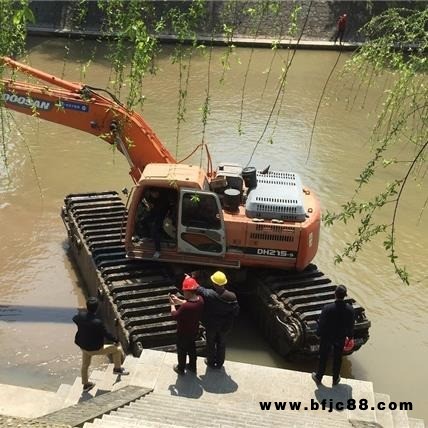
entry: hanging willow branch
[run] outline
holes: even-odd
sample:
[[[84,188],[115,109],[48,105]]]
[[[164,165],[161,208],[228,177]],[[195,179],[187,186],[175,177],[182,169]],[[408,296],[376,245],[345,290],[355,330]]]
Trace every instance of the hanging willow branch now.
[[[159,49],[157,35],[164,29],[165,23],[164,17],[155,17],[155,5],[150,2],[143,2],[136,0],[111,0],[107,2],[99,1],[98,6],[105,16],[103,32],[113,40],[109,55],[114,73],[113,86],[119,97],[124,85],[130,85],[126,102],[127,107],[131,109],[138,105],[142,107],[144,100],[142,92],[142,82],[146,73],[155,73],[154,61]],[[154,22],[154,27],[148,24]]]
[[[274,18],[279,18],[280,20],[278,38],[272,41],[272,45],[271,47],[273,54],[268,68],[266,72],[266,76],[264,86],[262,91],[261,98],[263,98],[266,90],[267,86],[271,73],[273,64],[277,55],[279,49],[281,45],[282,38],[285,25],[285,20],[280,19],[281,18],[280,14],[281,8],[281,2],[273,3],[270,9],[272,13],[273,11]],[[301,7],[295,5],[292,13],[291,14],[289,34],[290,36],[290,42],[291,40],[291,33],[293,28],[293,17],[297,18],[297,15]]]
[[[400,200],[404,190],[409,178],[412,171],[424,152],[428,145],[428,140],[422,147],[413,160],[403,180],[398,194],[395,203],[391,227],[391,234],[384,243],[385,249],[390,250],[389,257],[394,266],[395,270],[401,279],[404,283],[409,284],[409,277],[406,269],[399,266],[397,262],[396,247],[396,221],[399,205]]]
[[[225,2],[222,15],[222,23],[221,28],[223,35],[226,39],[227,48],[225,53],[221,56],[222,69],[222,73],[219,81],[222,85],[224,83],[226,71],[230,69],[230,57],[234,49],[233,40],[236,30],[238,23],[241,4],[241,0],[234,0]]]
[[[360,78],[360,87],[363,83],[371,86],[374,75],[393,73],[391,87],[384,96],[382,109],[372,132],[371,141],[374,153],[359,175],[356,188],[350,201],[342,205],[342,209],[336,213],[328,213],[323,217],[326,224],[330,225],[338,221],[345,223],[352,218],[359,219],[360,226],[355,233],[355,239],[347,245],[336,261],[341,262],[345,256],[354,261],[358,253],[378,232],[387,234],[383,245],[396,273],[404,283],[409,284],[409,274],[399,263],[396,249],[397,239],[396,220],[400,201],[411,176],[421,183],[426,174],[417,177],[426,161],[425,151],[427,146],[426,135],[428,135],[428,64],[426,53],[428,46],[428,9],[421,10],[389,9],[369,22],[363,29],[368,41],[357,53],[348,64],[347,71]],[[380,168],[387,168],[395,164],[397,168],[410,163],[409,167],[401,174],[402,178],[395,179],[392,184],[386,184],[386,190],[375,194],[367,201],[356,202],[356,197],[360,194],[363,187],[371,192],[370,184]],[[373,213],[383,208],[388,203],[394,203],[390,224],[379,224],[374,220]],[[397,159],[397,150],[391,151],[397,146],[401,148],[400,153],[405,159]],[[412,156],[412,161],[406,160]],[[367,231],[373,232],[371,236]]]
[[[15,2],[5,1],[1,1],[0,14],[0,56],[17,56],[21,55],[25,52],[26,46],[27,24],[34,22],[34,16],[26,0],[20,0]],[[6,138],[7,132],[7,118],[4,113],[3,105],[3,99],[1,95],[4,89],[0,86],[0,105],[1,145],[1,158],[7,174],[9,178],[9,163],[7,151],[7,143]],[[0,65],[0,78],[3,77],[4,67]]]
[[[297,48],[304,33],[309,17],[312,5],[312,0],[309,4],[305,19],[298,39],[294,48],[292,56],[286,67],[283,70],[280,79],[280,84],[275,98],[266,122],[261,134],[259,138],[253,148],[252,152],[248,161],[247,166],[251,163],[253,157],[267,130],[271,120],[274,112],[279,100],[288,75],[288,72],[293,62],[295,55],[297,51]]]
[[[323,99],[329,82],[336,68],[342,53],[342,46],[341,44],[341,48],[334,64],[325,82],[324,83],[323,87],[317,106],[313,121],[312,126],[309,144],[306,162],[308,162],[310,155],[312,144],[314,134],[316,126],[318,116]]]
[[[289,24],[288,35],[290,38],[290,44],[292,39],[296,36],[298,29],[298,25],[297,25],[299,14],[302,8],[300,5],[295,5],[292,11]],[[284,83],[281,90],[281,95],[278,106],[276,110],[276,115],[275,119],[268,141],[271,144],[273,144],[273,139],[279,123],[280,116],[282,109],[285,97],[285,89],[286,87]],[[283,69],[285,69],[290,59],[290,50],[288,47],[286,57],[283,61]]]
[[[211,74],[211,68],[213,47],[214,43],[213,42],[214,35],[212,33],[211,40],[209,51],[208,59],[207,80],[207,86],[205,92],[206,95],[202,109],[202,134],[200,156],[200,167],[202,167],[203,158],[204,150],[206,150],[206,130],[208,119],[210,112],[210,106]]]
[[[242,125],[244,106],[245,95],[248,76],[250,69],[254,53],[254,47],[252,47],[244,76],[243,83],[241,91],[241,95],[240,114],[238,125],[238,133],[240,136],[243,132]],[[250,16],[258,18],[257,26],[254,32],[254,38],[257,38],[264,18],[269,6],[269,1],[257,4],[255,8],[248,8],[246,11]]]
[[[179,79],[178,97],[176,121],[176,140],[175,155],[178,156],[181,124],[185,119],[187,95],[190,78],[190,73],[191,63],[194,51],[198,46],[198,40],[196,31],[202,20],[205,14],[205,4],[201,1],[192,2],[188,10],[183,10],[179,7],[175,7],[169,10],[168,17],[171,22],[173,31],[177,38],[177,43],[172,58],[172,63],[178,63],[179,71]],[[187,48],[184,44],[190,42],[191,40],[191,46]]]
[[[5,131],[8,126],[8,122],[6,117],[5,116],[5,109],[0,105],[0,122],[1,130],[2,130],[0,138],[1,138],[1,157],[3,162],[4,168],[6,172],[9,183],[10,182],[9,163],[7,148],[7,142],[6,138],[7,134]]]

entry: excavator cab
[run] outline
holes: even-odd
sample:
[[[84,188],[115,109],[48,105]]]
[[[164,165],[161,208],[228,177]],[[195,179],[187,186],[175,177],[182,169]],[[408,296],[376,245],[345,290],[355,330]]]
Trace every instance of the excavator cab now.
[[[224,256],[226,251],[225,228],[219,196],[212,192],[188,188],[180,189],[150,186],[141,193],[142,197],[137,204],[132,237],[132,246],[141,259],[151,259],[156,250],[156,240],[158,240],[161,247],[161,260],[176,260],[177,253],[199,256]]]
[[[219,195],[209,190],[208,182],[202,170],[197,167],[186,165],[149,164],[134,192],[130,206],[125,243],[128,256],[132,258],[151,259],[156,252],[156,246],[161,247],[159,260],[186,263],[190,261],[197,264],[215,263],[215,259],[224,258],[226,251],[226,243],[224,219]],[[168,179],[161,181],[157,177],[164,175],[162,171],[168,169]]]

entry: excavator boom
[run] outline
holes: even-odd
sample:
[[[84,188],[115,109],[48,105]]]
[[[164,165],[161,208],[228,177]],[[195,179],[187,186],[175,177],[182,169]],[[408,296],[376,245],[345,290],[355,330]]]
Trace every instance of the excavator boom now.
[[[128,109],[117,101],[100,95],[94,89],[79,83],[72,83],[35,69],[6,57],[1,57],[0,64],[14,71],[26,74],[36,79],[36,83],[15,80],[16,74],[7,79],[0,79],[0,89],[2,96],[2,103],[5,107],[22,113],[83,131],[101,138],[111,144],[115,144],[127,159],[131,169],[130,173],[135,182],[139,180],[142,172],[148,163],[177,163],[173,157],[140,115]]]

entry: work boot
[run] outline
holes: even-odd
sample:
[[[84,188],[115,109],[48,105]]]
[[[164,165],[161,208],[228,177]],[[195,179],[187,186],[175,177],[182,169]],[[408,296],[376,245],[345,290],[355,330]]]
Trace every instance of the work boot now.
[[[318,377],[315,372],[312,372],[311,377],[317,386],[321,384],[321,380]]]
[[[131,373],[124,368],[122,367],[120,368],[114,368],[113,370],[113,374],[120,375],[128,375]]]
[[[333,379],[332,384],[332,386],[335,386],[339,384],[341,380],[340,374],[336,379]]]
[[[95,383],[91,382],[89,382],[83,385],[83,392],[88,392],[93,388],[95,387]]]
[[[204,362],[207,366],[208,367],[214,369],[218,368],[217,367],[215,363],[213,364],[209,363],[207,357],[206,359],[205,357]]]
[[[196,366],[191,366],[188,364],[186,364],[186,370],[191,372],[196,375],[197,374],[197,370]]]
[[[178,364],[177,364],[173,366],[173,370],[178,374],[180,375],[184,375],[185,371],[184,373],[184,369],[183,369],[178,366]]]

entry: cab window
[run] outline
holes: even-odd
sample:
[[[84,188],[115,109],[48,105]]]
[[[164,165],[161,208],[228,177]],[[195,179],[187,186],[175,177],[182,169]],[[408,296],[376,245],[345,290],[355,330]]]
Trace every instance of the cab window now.
[[[214,195],[192,192],[183,194],[182,209],[182,222],[183,226],[207,229],[213,229],[217,230],[221,228],[220,215],[216,199]]]

